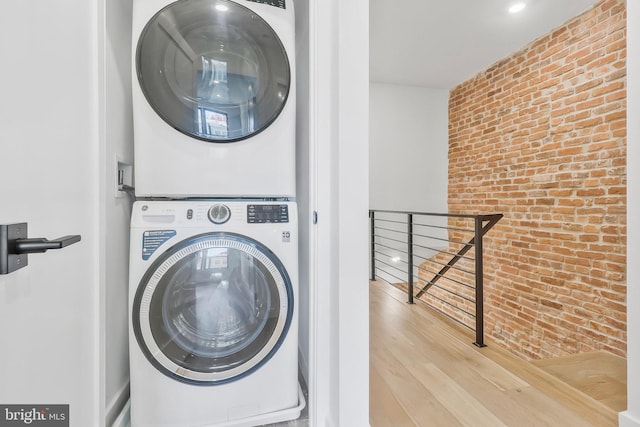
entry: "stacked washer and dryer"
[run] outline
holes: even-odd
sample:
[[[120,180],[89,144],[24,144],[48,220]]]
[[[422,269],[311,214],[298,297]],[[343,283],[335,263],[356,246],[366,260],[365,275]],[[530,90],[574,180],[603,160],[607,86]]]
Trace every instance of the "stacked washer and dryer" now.
[[[293,0],[133,0],[133,83],[135,182],[136,199],[131,219],[130,264],[130,333],[131,427],[254,426],[297,418],[305,402],[298,387],[298,231],[295,198],[295,124],[294,21]]]

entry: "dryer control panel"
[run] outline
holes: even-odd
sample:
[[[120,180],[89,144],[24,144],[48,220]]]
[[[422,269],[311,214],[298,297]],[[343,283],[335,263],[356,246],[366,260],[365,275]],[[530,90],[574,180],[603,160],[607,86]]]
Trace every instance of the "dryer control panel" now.
[[[264,4],[277,7],[284,9],[286,9],[285,0],[247,0],[249,1],[257,3]]]
[[[289,218],[288,205],[275,205],[251,204],[247,206],[247,223],[289,223]]]

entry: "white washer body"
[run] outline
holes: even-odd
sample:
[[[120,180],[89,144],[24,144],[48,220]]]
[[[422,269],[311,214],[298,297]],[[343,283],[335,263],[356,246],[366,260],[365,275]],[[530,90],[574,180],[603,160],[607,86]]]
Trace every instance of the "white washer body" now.
[[[130,282],[130,323],[131,425],[135,427],[238,426],[256,425],[296,418],[301,411],[289,416],[291,408],[298,407],[297,318],[297,216],[295,202],[235,201],[139,201],[134,204],[131,227]],[[206,247],[208,236],[215,236],[213,240],[236,236],[258,243],[254,245],[242,243],[251,253],[255,247],[258,258],[265,254],[279,262],[280,273],[289,278],[284,283],[275,274],[273,284],[281,292],[278,307],[270,307],[289,316],[285,333],[276,332],[283,327],[278,326],[273,334],[279,341],[265,359],[266,352],[257,352],[256,360],[248,363],[249,369],[244,372],[242,366],[231,369],[231,378],[225,378],[226,372],[210,374],[188,373],[199,352],[208,352],[207,344],[194,339],[199,351],[185,352],[184,367],[165,369],[174,362],[162,361],[169,345],[178,341],[172,336],[189,337],[189,327],[207,323],[207,308],[221,299],[212,299],[210,290],[217,286],[227,292],[235,286],[252,289],[246,278],[256,277],[274,269],[267,258],[251,267],[256,274],[249,274],[242,280],[221,281],[197,288],[201,283],[193,277],[185,280],[184,268],[213,278],[233,266],[233,253],[241,254],[245,261],[252,257],[236,250],[223,251],[218,247],[211,252],[206,249],[185,257],[179,248],[191,248],[193,239],[200,239],[199,248]],[[143,331],[147,317],[152,324],[154,318],[160,318],[155,329],[160,330],[172,322],[179,326],[167,335],[171,343],[156,332]],[[209,213],[211,206],[226,205],[229,211],[214,214],[221,224],[212,223]],[[286,212],[286,220],[263,213],[263,205]],[[244,301],[246,307],[256,306],[257,291]],[[232,324],[236,319],[229,315],[227,319],[216,319],[216,325]],[[198,310],[204,315],[189,324],[188,315]],[[166,261],[173,259],[192,260],[183,264]],[[172,303],[182,312],[172,317]],[[170,289],[195,296],[193,301]],[[221,352],[217,356],[233,359],[235,355]],[[153,307],[162,307],[162,317]],[[190,304],[190,309],[182,309],[183,303]],[[154,291],[150,283],[159,283]],[[164,298],[160,289],[165,285]],[[212,331],[204,327],[205,335]],[[185,284],[171,285],[182,280]],[[279,418],[278,412],[288,414]],[[259,263],[261,270],[254,268]]]
[[[189,0],[134,0],[132,37],[133,53],[133,109],[134,123],[135,189],[137,197],[156,196],[177,199],[192,197],[253,197],[257,198],[276,197],[295,198],[295,124],[296,120],[295,47],[295,25],[293,0],[203,0],[211,3],[211,9],[220,3],[255,13],[261,23],[265,23],[281,42],[273,42],[284,49],[277,52],[273,45],[257,48],[256,60],[267,61],[286,52],[285,61],[273,60],[272,65],[288,61],[289,79],[288,86],[269,69],[265,71],[249,61],[242,68],[254,66],[261,78],[270,79],[271,94],[256,99],[270,98],[263,105],[273,101],[274,96],[285,99],[275,119],[266,119],[266,126],[254,132],[250,130],[241,138],[231,138],[231,142],[213,142],[187,134],[170,124],[157,113],[158,109],[150,104],[142,88],[137,61],[138,43],[149,21],[167,6],[184,2]],[[178,41],[170,42],[172,51],[191,50],[181,37],[174,36]],[[247,37],[239,51],[256,44],[248,41],[268,37],[257,33]],[[183,99],[166,102],[167,108],[195,109],[184,107]],[[170,68],[175,63],[165,58],[154,74],[168,74],[163,68],[167,63]],[[158,51],[152,46],[149,50],[158,57],[170,56],[164,51]],[[242,28],[234,28],[233,37],[240,38],[245,36]],[[192,63],[210,60],[193,54]],[[270,109],[265,106],[256,116]],[[214,80],[219,73],[208,77]],[[190,29],[185,25],[185,33]],[[254,25],[249,22],[245,27]]]

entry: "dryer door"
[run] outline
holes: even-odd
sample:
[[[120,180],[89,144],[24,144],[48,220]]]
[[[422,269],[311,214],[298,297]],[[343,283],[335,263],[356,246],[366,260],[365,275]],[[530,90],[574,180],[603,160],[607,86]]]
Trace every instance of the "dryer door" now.
[[[208,385],[229,382],[250,374],[268,361],[279,348],[287,333],[292,319],[293,299],[291,282],[281,262],[270,250],[254,240],[238,234],[215,232],[193,237],[171,248],[154,262],[141,281],[134,299],[132,316],[134,333],[143,352],[151,363],[164,374],[186,383]]]
[[[192,137],[211,142],[229,142],[245,139],[267,128],[281,112],[286,102],[291,81],[290,66],[284,46],[278,36],[265,20],[248,8],[232,1],[224,0],[180,0],[169,5],[157,13],[144,28],[137,44],[136,61],[138,81],[147,100],[160,117],[175,129]]]

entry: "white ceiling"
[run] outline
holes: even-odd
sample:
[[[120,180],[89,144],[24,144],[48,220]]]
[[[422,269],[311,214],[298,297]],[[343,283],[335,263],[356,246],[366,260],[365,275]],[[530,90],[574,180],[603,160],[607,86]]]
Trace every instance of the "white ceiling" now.
[[[370,81],[445,89],[449,89],[473,76],[499,60],[508,56],[593,6],[597,0],[370,0]],[[508,7],[518,1],[527,2],[526,8],[521,13],[509,14]]]

